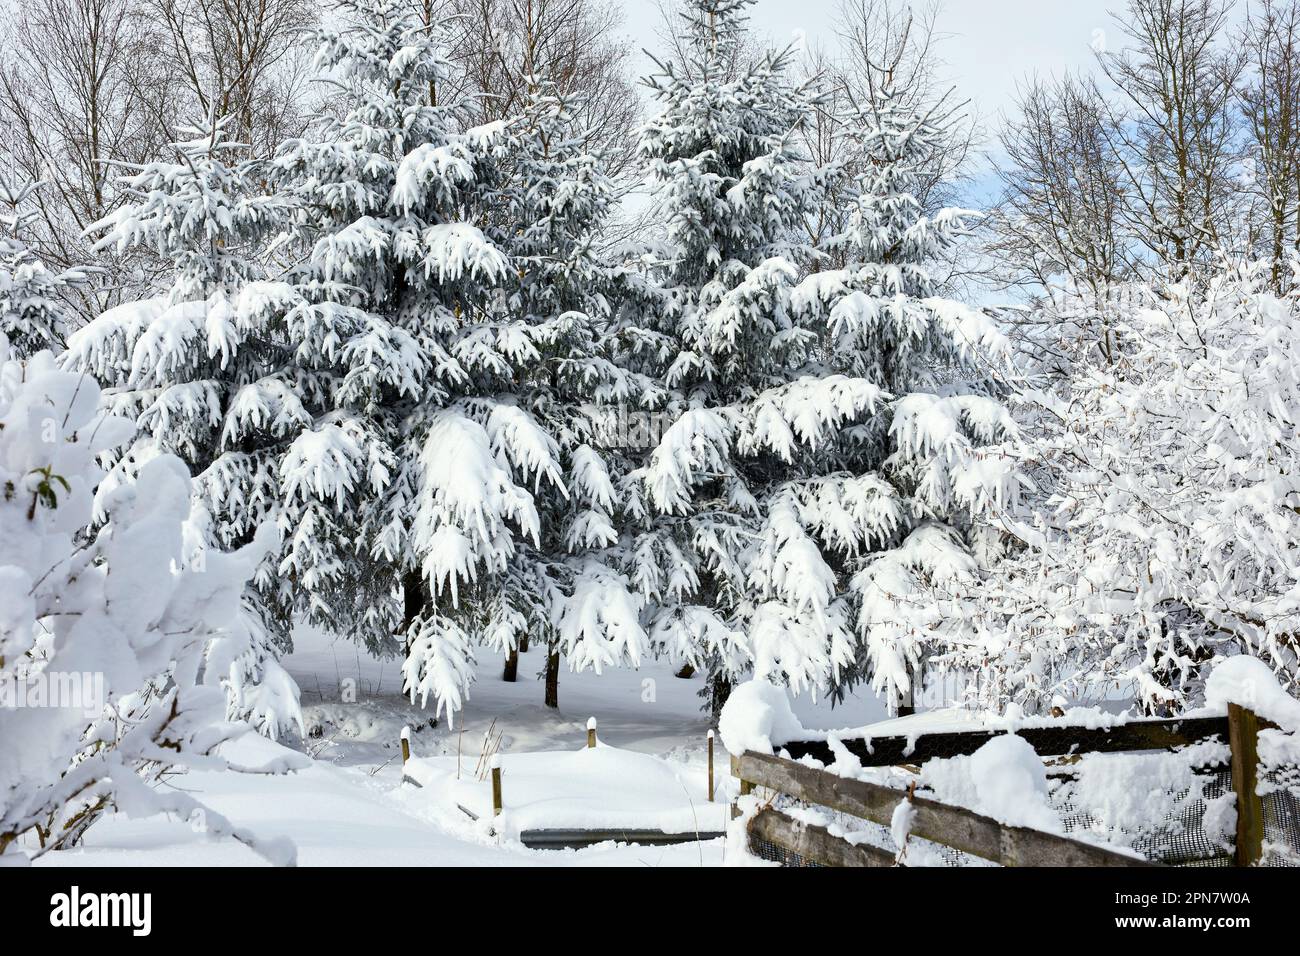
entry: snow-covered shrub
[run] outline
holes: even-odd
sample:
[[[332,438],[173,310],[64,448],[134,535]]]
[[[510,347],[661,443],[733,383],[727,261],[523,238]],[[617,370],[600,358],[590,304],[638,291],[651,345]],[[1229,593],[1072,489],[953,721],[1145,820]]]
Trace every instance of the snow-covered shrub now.
[[[1057,694],[1082,698],[1129,695],[1147,712],[1176,712],[1201,700],[1204,667],[1217,657],[1243,653],[1263,659],[1291,689],[1300,681],[1295,635],[1300,624],[1300,344],[1300,301],[1266,292],[1259,267],[1227,268],[1200,287],[1177,285],[1151,292],[1149,308],[1131,308],[1115,328],[1117,349],[1076,365],[1067,379],[1026,397],[1026,466],[1040,488],[1029,514],[1002,524],[1016,548],[993,566],[977,601],[966,606],[967,624],[954,631],[946,662],[980,676],[988,704],[1013,700],[1039,711]]]
[[[248,728],[223,721],[231,670],[244,652],[248,630],[241,601],[244,585],[275,538],[270,526],[245,548],[229,553],[198,548],[188,521],[191,514],[190,476],[183,463],[172,456],[155,456],[130,483],[103,484],[97,456],[131,439],[132,423],[98,411],[99,389],[90,376],[61,370],[47,351],[25,362],[11,357],[0,335],[0,742],[0,860],[16,860],[72,844],[106,810],[135,815],[170,811],[184,819],[201,810],[210,833],[233,836],[274,861],[292,861],[292,847],[260,841],[196,801],[181,788],[150,786],[162,772],[179,768],[229,768],[214,748]],[[289,769],[282,765],[257,768],[261,773]]]

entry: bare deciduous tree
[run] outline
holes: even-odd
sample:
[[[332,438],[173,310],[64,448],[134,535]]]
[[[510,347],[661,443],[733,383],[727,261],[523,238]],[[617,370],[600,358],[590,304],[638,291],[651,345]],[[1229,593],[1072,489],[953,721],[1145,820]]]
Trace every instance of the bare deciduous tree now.
[[[1127,199],[1124,212],[1130,234],[1149,249],[1173,279],[1182,278],[1192,265],[1229,248],[1233,240],[1234,203],[1239,192],[1233,177],[1241,155],[1235,92],[1247,60],[1242,49],[1228,42],[1232,0],[1130,0],[1120,26],[1129,43],[1122,49],[1098,52],[1098,63],[1106,78],[1115,86],[1121,106],[1105,128],[1124,171]]]
[[[157,29],[159,53],[169,67],[168,74],[179,87],[173,99],[193,104],[187,112],[227,119],[229,135],[237,141],[248,143],[256,155],[269,155],[282,139],[300,133],[304,120],[305,87],[310,79],[310,31],[316,20],[313,5],[305,0],[140,0]]]
[[[636,129],[642,108],[628,71],[632,48],[618,33],[623,18],[619,6],[606,0],[416,0],[426,23],[437,17],[452,27],[450,58],[456,70],[443,91],[430,91],[433,99],[467,104],[466,122],[472,124],[518,116],[528,95],[530,78],[544,75],[558,96],[569,104],[577,129],[583,130],[590,148],[600,155],[612,177],[631,171],[635,156]]]
[[[112,210],[120,200],[111,163],[142,163],[162,146],[163,136],[154,120],[159,107],[149,99],[156,91],[149,78],[148,26],[131,0],[20,0],[4,18],[3,62],[0,66],[0,154],[22,180],[42,185],[30,193],[32,242],[41,259],[62,270],[85,264],[92,257],[82,231]],[[109,280],[96,288],[79,289],[74,306],[87,319],[119,299],[128,280],[124,263],[107,261]]]
[[[1109,147],[1108,111],[1095,86],[1087,81],[1067,78],[1055,81],[1032,81],[1019,92],[1016,118],[1006,124],[998,138],[1007,160],[998,171],[1004,190],[998,214],[1000,252],[1026,280],[1045,287],[1059,276],[1098,292],[1107,283],[1122,280],[1128,269],[1128,254],[1120,222],[1124,172]]]
[[[1001,278],[1012,286],[1038,291],[1067,292],[1074,296],[1071,321],[1054,330],[1052,349],[1066,354],[1097,347],[1108,358],[1114,349],[1106,303],[1112,287],[1132,275],[1132,249],[1123,225],[1125,171],[1111,148],[1110,113],[1094,83],[1067,77],[1057,81],[1032,81],[1019,92],[1017,115],[1007,123],[998,137],[1006,158],[998,170],[1002,191],[988,248],[1000,265]],[[1035,349],[1041,357],[1047,345],[1039,334]]]
[[[1284,291],[1290,276],[1285,260],[1290,250],[1300,251],[1300,86],[1300,4],[1294,0],[1263,0],[1259,7],[1249,11],[1240,39],[1250,58],[1250,73],[1241,88],[1242,110],[1250,139],[1252,176],[1248,177],[1263,206],[1260,228],[1263,252],[1271,262],[1271,284],[1276,291]]]
[[[64,270],[95,260],[101,281],[69,291],[74,309],[86,320],[125,299],[147,294],[162,263],[143,250],[122,257],[108,251],[92,252],[84,231],[116,209],[125,198],[117,184],[124,168],[138,167],[161,154],[185,124],[201,125],[210,114],[230,120],[232,135],[265,155],[300,126],[308,50],[302,33],[315,17],[306,0],[17,0],[5,17],[0,70],[0,155],[24,181],[42,184],[28,194],[33,246],[50,267]]]

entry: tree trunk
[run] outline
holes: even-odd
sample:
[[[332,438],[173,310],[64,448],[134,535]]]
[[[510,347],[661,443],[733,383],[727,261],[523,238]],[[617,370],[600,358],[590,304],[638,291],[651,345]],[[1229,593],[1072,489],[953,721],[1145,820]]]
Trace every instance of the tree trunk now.
[[[1271,273],[1273,291],[1280,296],[1283,292],[1284,235],[1285,231],[1285,209],[1275,202],[1273,212],[1273,255]]]
[[[919,669],[910,675],[911,679],[909,689],[900,695],[897,708],[897,716],[901,717],[915,714],[916,689],[917,685],[922,679],[921,673]]]
[[[527,653],[529,650],[529,634],[526,632],[519,636],[518,645],[518,649],[520,653]]]
[[[560,658],[559,651],[553,645],[547,658],[545,677],[545,693],[544,704],[548,707],[558,709],[558,685]]]
[[[685,679],[689,679],[694,676],[695,670],[693,666],[688,663],[683,665],[675,675],[678,678]]]
[[[422,574],[418,571],[408,571],[402,576],[404,617],[402,629],[403,634],[407,634],[416,618],[423,612],[426,602],[426,593]]]
[[[426,592],[422,575],[417,571],[408,571],[402,576],[403,594],[403,622],[402,626],[404,658],[409,658],[411,649],[410,631],[413,624],[419,617],[425,608]],[[410,689],[406,677],[403,675],[402,692],[404,696],[410,696]]]
[[[510,650],[506,657],[502,679],[507,682],[516,682],[517,678],[519,652],[517,648]]]
[[[730,695],[733,688],[731,680],[723,674],[714,674],[710,679],[710,713],[715,722],[720,716],[721,711]]]

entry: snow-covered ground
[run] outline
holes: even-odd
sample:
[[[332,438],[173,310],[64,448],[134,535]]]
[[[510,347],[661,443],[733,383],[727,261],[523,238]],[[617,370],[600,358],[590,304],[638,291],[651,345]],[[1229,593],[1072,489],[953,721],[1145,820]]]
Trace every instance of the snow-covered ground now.
[[[678,679],[668,665],[651,662],[638,669],[561,675],[558,712],[542,706],[542,651],[521,654],[518,682],[503,682],[500,659],[482,658],[468,704],[453,726],[401,698],[397,662],[374,660],[352,644],[301,628],[285,666],[300,684],[308,738],[284,743],[307,754],[311,766],[286,776],[192,773],[167,779],[260,837],[287,836],[297,845],[299,865],[717,865],[725,862],[723,840],[659,847],[608,843],[578,851],[528,850],[510,836],[495,836],[456,807],[457,802],[478,810],[490,805],[490,784],[476,773],[488,733],[502,760],[508,834],[550,823],[545,807],[534,803],[510,820],[509,809],[535,791],[540,755],[518,763],[511,777],[511,755],[584,748],[588,718],[597,717],[600,743],[634,753],[605,755],[612,783],[601,786],[601,771],[590,775],[592,793],[571,779],[550,825],[564,826],[612,812],[624,827],[637,825],[623,810],[645,807],[644,827],[725,829],[728,757],[719,739],[715,759],[720,794],[708,804],[704,785],[709,722],[699,711],[701,679]],[[36,865],[259,865],[263,860],[238,843],[208,839],[201,821],[114,818],[97,823],[79,849],[42,856]],[[793,703],[800,722],[809,727],[861,726],[882,718],[885,707],[868,695],[835,707],[803,697]],[[410,725],[412,754],[447,785],[419,787],[401,783],[400,733]],[[250,735],[238,743],[240,763],[258,764],[276,745]],[[568,777],[584,756],[559,753],[556,770]],[[680,799],[674,803],[672,777],[680,781]]]

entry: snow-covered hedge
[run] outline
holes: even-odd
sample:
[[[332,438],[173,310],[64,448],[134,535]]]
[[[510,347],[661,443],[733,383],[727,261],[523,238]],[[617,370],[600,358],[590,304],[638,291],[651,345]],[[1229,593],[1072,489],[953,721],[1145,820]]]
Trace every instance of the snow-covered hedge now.
[[[189,474],[180,460],[164,455],[144,463],[135,482],[101,486],[96,456],[132,437],[132,424],[98,412],[99,388],[89,376],[61,370],[47,351],[20,362],[0,334],[0,742],[0,862],[16,861],[73,843],[102,812],[113,808],[132,815],[167,811],[188,819],[200,810],[208,833],[233,836],[276,862],[292,862],[292,848],[277,842],[263,843],[198,803],[181,789],[149,786],[163,771],[177,767],[230,768],[213,750],[248,726],[224,721],[227,683],[245,649],[249,633],[240,594],[271,540],[259,533],[254,543],[232,554],[194,548]],[[289,769],[282,760],[260,772]]]

